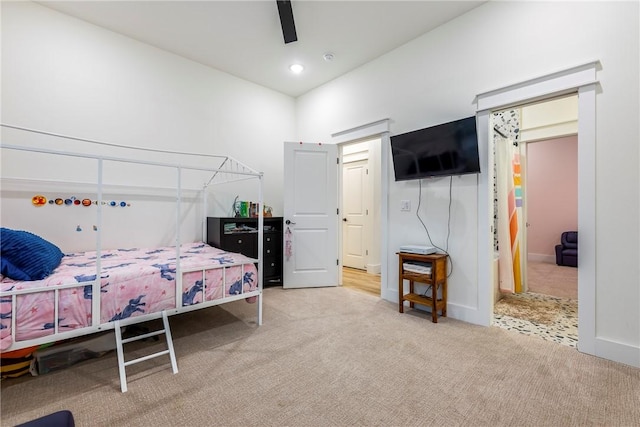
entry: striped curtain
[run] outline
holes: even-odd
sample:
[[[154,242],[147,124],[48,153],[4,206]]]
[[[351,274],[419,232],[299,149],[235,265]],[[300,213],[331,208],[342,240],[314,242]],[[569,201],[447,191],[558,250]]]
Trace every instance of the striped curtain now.
[[[496,185],[498,212],[498,218],[499,288],[501,292],[510,293],[523,293],[521,248],[522,210],[522,181],[519,149],[510,139],[496,138]]]

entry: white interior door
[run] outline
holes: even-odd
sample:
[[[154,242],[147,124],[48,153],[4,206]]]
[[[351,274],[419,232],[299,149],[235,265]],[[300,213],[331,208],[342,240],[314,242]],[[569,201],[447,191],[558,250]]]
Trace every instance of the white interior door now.
[[[337,145],[328,145],[285,142],[284,151],[284,246],[283,288],[296,288],[334,286],[338,286],[338,217],[337,180]]]
[[[366,270],[367,259],[366,244],[365,240],[367,235],[367,208],[366,204],[367,198],[367,178],[368,160],[363,160],[343,164],[343,171],[342,218],[343,240],[343,266]]]

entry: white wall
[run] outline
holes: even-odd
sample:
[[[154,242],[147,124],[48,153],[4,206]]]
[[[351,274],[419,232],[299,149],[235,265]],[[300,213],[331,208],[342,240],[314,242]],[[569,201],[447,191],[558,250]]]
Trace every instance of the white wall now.
[[[639,177],[638,173],[639,107],[639,11],[637,2],[490,2],[346,75],[299,98],[297,104],[299,140],[326,141],[331,133],[389,117],[392,135],[475,114],[474,97],[478,94],[599,59],[602,69],[598,72],[599,88],[597,96],[596,233],[596,322],[597,336],[635,350],[638,366],[640,361],[639,221]],[[454,178],[449,249],[454,265],[453,273],[449,279],[449,312],[452,316],[478,306],[476,245],[478,236],[477,211],[478,187],[474,176]],[[418,199],[418,182],[395,183],[390,179],[388,199],[389,203],[388,246],[385,254],[389,268],[383,280],[384,295],[391,300],[396,300],[397,261],[394,254],[400,244],[413,240],[416,235],[427,237],[414,214]],[[424,216],[434,242],[444,247],[447,225],[448,179],[423,180]],[[412,213],[399,212],[401,199],[412,199]]]
[[[283,140],[295,140],[295,102],[293,98],[245,81],[35,4],[26,2],[2,2],[2,123],[15,125],[84,138],[127,145],[232,156],[264,174],[264,202],[274,208],[274,216],[282,213],[282,188]],[[50,177],[52,172],[69,180],[86,180],[80,172],[92,173],[93,166],[72,167],[62,160],[58,171],[38,156],[29,155],[29,168],[11,168],[19,163],[3,160],[3,176],[18,174],[31,177]],[[87,149],[75,144],[49,138],[29,137],[29,142],[15,132],[2,129],[3,143],[26,144],[37,141],[39,145],[77,150]],[[243,200],[254,200],[258,195],[234,189],[214,202],[211,214],[225,215],[236,193]],[[6,226],[34,213],[30,206],[14,207],[5,202],[2,209],[2,223]],[[146,174],[120,169],[115,179],[126,182]],[[90,151],[110,152],[115,150],[91,146]],[[165,175],[148,175],[156,182],[164,181]],[[78,234],[68,233],[66,239],[77,239]],[[145,217],[158,219],[151,210]]]

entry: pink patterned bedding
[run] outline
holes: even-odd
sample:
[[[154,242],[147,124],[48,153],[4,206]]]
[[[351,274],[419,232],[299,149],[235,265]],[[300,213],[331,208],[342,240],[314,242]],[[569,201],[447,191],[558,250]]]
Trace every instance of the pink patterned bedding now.
[[[161,311],[165,309],[175,308],[176,247],[164,247],[152,249],[126,249],[106,250],[101,252],[101,293],[100,322],[104,323]],[[15,281],[5,277],[0,282],[0,290],[7,291],[87,282],[87,285],[60,291],[59,318],[59,332],[91,326],[92,284],[96,276],[96,251],[65,255],[60,265],[51,275],[40,281]],[[240,254],[226,252],[202,243],[190,243],[181,246],[181,267],[183,271],[192,267],[228,266],[223,268],[206,269],[205,276],[206,301],[217,300],[225,296],[249,292],[258,288],[257,269],[250,259]],[[20,341],[54,334],[54,291],[17,296],[16,340]],[[203,275],[201,271],[183,274],[182,291],[182,305],[186,306],[203,302]],[[11,297],[1,297],[0,302],[0,350],[7,350],[12,345],[11,328]],[[232,263],[243,263],[243,265],[227,266]]]

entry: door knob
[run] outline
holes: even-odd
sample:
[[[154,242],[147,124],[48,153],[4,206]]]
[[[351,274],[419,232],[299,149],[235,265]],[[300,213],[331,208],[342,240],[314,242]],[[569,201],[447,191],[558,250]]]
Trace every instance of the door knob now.
[[[296,224],[296,223],[291,221],[287,219],[285,222],[286,225]]]
[[[343,221],[346,222],[348,221],[347,218],[343,218]]]

